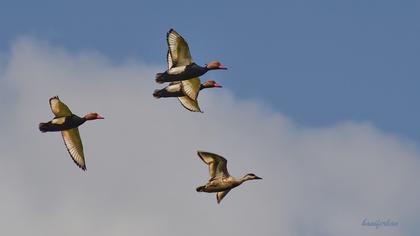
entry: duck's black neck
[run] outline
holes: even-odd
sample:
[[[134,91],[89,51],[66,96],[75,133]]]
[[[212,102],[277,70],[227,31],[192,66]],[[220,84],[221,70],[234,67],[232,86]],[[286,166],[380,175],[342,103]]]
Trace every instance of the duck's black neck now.
[[[86,122],[88,120],[84,117],[80,117],[76,115],[72,115],[71,119],[77,124],[80,125]]]
[[[200,71],[201,72],[200,74],[202,73],[203,74],[209,70],[207,67],[207,65],[202,66],[198,65],[197,64],[193,62],[192,65],[192,66],[196,68],[196,70]]]
[[[206,72],[210,70],[207,66],[207,64],[206,64],[202,67],[201,68]]]

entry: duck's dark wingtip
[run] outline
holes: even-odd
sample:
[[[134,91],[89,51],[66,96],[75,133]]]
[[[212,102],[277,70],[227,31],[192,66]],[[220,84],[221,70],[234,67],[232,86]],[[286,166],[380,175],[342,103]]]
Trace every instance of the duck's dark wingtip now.
[[[171,33],[176,31],[172,28],[170,28],[166,35],[167,37],[168,38]]]
[[[74,161],[79,168],[85,172],[87,171],[86,165],[83,166],[79,164],[75,161]]]
[[[58,95],[56,95],[52,97],[48,100],[51,101],[53,99],[59,99]]]
[[[202,153],[206,152],[202,150],[197,150],[197,154],[201,160],[202,159],[204,161],[202,154]]]
[[[82,165],[79,163],[74,159],[73,160],[73,156],[72,158],[73,162],[82,170],[85,172],[87,171],[86,164]],[[68,150],[67,146],[66,145],[66,147],[67,149],[70,154],[69,148]]]

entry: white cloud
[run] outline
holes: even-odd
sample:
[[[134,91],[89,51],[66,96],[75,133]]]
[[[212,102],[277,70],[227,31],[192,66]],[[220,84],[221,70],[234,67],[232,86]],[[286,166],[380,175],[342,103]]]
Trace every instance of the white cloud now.
[[[254,101],[237,100],[228,89],[204,91],[199,97],[204,114],[191,113],[183,109],[176,99],[154,99],[151,94],[159,86],[153,82],[154,73],[164,68],[131,61],[117,65],[98,53],[73,53],[30,39],[20,39],[14,45],[1,74],[2,95],[2,119],[0,182],[0,229],[6,235],[215,235],[415,235],[415,219],[420,219],[420,191],[417,183],[420,176],[419,152],[415,143],[376,129],[372,124],[348,122],[320,128],[300,127],[284,116]],[[49,120],[52,116],[48,104],[48,98],[57,94],[78,115],[94,110],[107,118],[100,121],[88,122],[79,129],[84,143],[88,170],[86,174],[73,165],[58,133],[41,134],[37,128],[38,122]],[[214,194],[195,193],[195,187],[208,180],[207,168],[195,154],[198,149],[219,153],[228,159],[231,174],[238,176],[251,172],[261,176],[265,180],[248,182],[229,193],[221,205],[217,205]],[[364,218],[399,221],[399,226],[376,229],[360,225]]]

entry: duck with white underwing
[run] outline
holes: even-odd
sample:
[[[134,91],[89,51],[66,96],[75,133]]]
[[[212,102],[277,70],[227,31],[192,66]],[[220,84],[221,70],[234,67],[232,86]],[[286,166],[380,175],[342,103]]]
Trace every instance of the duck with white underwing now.
[[[158,98],[177,97],[183,106],[187,109],[194,112],[201,112],[201,110],[199,106],[198,107],[198,102],[197,100],[193,100],[184,94],[182,87],[184,85],[179,81],[177,82],[173,82],[165,88],[159,90],[155,90],[153,94],[154,98]],[[222,86],[216,82],[212,80],[209,80],[202,84],[201,85],[199,90],[202,91],[201,90],[209,88],[222,88]]]
[[[56,132],[60,131],[62,135],[65,145],[71,157],[77,166],[79,166],[82,170],[86,170],[85,158],[84,156],[83,147],[79,132],[78,127],[84,123],[89,120],[105,119],[97,113],[94,112],[86,114],[83,118],[73,114],[70,110],[67,105],[60,101],[57,95],[54,97],[50,98],[49,102],[52,111],[55,116],[51,121],[44,123],[39,123],[39,130],[44,133],[45,132]]]
[[[180,102],[183,106],[183,107],[192,112],[202,112],[198,104],[197,98],[199,93],[202,89],[211,87],[216,88],[221,88],[221,86],[214,81],[208,81],[202,85],[199,76],[191,79],[187,80],[171,82],[168,86],[163,89],[154,91],[153,96],[157,98],[164,97],[177,97]],[[167,56],[167,60],[168,68],[172,68],[171,67],[175,61],[172,57],[170,52],[168,50]]]
[[[251,173],[247,174],[241,178],[237,179],[230,175],[227,169],[227,160],[221,156],[210,152],[198,151],[198,155],[204,163],[208,165],[209,169],[210,179],[207,184],[197,187],[196,190],[198,192],[216,193],[217,203],[220,203],[230,190],[240,185],[244,182],[250,180],[263,179]]]
[[[193,62],[188,45],[184,38],[174,30],[171,28],[167,34],[168,53],[170,53],[173,60],[169,68],[165,72],[156,74],[156,82],[159,83],[179,81],[188,80],[192,78],[198,77],[204,74],[210,70],[224,70],[228,69],[218,61],[213,61],[203,66],[198,65]]]

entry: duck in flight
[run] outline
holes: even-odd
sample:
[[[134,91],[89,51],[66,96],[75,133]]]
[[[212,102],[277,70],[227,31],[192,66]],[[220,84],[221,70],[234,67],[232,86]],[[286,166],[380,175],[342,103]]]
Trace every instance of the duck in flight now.
[[[200,66],[193,62],[188,45],[184,38],[173,29],[170,29],[167,35],[167,43],[169,48],[168,53],[171,54],[172,61],[167,71],[160,73],[156,74],[156,82],[159,83],[179,81],[188,80],[192,78],[201,76],[210,70],[224,70],[228,69],[218,61],[213,61],[209,63],[204,66]]]
[[[190,111],[195,112],[202,112],[198,104],[198,100],[193,100],[189,97],[184,94],[183,88],[183,84],[181,81],[177,81],[171,83],[166,87],[162,89],[154,91],[153,95],[155,98],[170,97],[177,97],[182,105],[187,109]],[[216,82],[212,80],[209,80],[202,84],[201,84],[199,89],[200,91],[204,89],[211,88],[222,88],[222,86]]]
[[[202,112],[198,104],[197,100],[200,90],[207,88],[221,88],[222,86],[218,84],[214,81],[208,81],[202,84],[199,77],[195,77],[188,80],[176,81],[172,82],[166,87],[160,90],[154,90],[153,96],[157,98],[164,97],[177,97],[180,102],[183,106],[185,108],[190,111],[195,112]],[[171,68],[176,61],[173,59],[172,54],[168,50],[167,56],[167,60],[168,68]]]
[[[198,155],[203,161],[209,167],[210,179],[207,184],[197,187],[196,190],[198,192],[207,192],[209,193],[216,192],[217,202],[220,203],[223,198],[227,195],[230,190],[240,185],[244,182],[250,180],[262,179],[254,174],[250,173],[246,175],[239,179],[234,178],[228,173],[227,166],[227,160],[221,156],[210,152],[198,151]]]
[[[50,98],[49,102],[52,111],[55,116],[51,121],[44,123],[39,123],[39,130],[42,132],[53,132],[60,131],[62,135],[65,145],[71,157],[77,166],[79,166],[82,170],[86,170],[85,157],[84,159],[83,147],[79,132],[77,128],[88,120],[105,119],[97,113],[87,113],[83,118],[73,114],[70,110],[67,105],[60,101],[61,100],[57,96]]]

